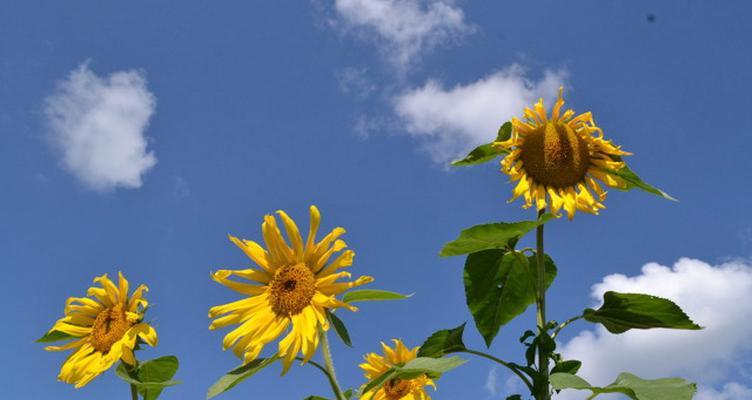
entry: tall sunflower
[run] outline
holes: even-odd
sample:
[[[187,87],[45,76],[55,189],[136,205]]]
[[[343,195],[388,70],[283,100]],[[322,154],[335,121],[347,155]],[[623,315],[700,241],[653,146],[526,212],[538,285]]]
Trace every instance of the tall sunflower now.
[[[353,250],[345,250],[329,263],[331,256],[347,248],[345,242],[339,238],[346,231],[341,227],[336,228],[319,241],[315,240],[321,219],[319,210],[314,206],[310,206],[310,227],[307,239],[304,243],[296,223],[283,211],[277,211],[291,244],[287,244],[281,233],[274,216],[266,215],[262,227],[262,233],[267,249],[252,241],[229,237],[260,268],[239,270],[218,270],[212,274],[212,278],[219,283],[248,297],[234,302],[213,307],[209,311],[209,318],[216,318],[208,328],[212,330],[235,324],[240,324],[223,338],[223,349],[233,348],[235,355],[242,359],[245,364],[257,358],[264,346],[287,331],[286,336],[278,343],[278,356],[282,358],[284,374],[290,367],[293,360],[302,352],[305,363],[312,357],[319,344],[319,329],[329,330],[326,310],[341,308],[357,311],[356,307],[336,299],[337,295],[351,288],[372,282],[373,277],[363,276],[354,281],[336,282],[341,278],[351,278],[351,273],[339,269],[352,265],[354,254]],[[234,276],[250,282],[240,282],[229,278]]]
[[[361,396],[361,400],[430,400],[431,398],[426,391],[426,386],[431,386],[435,391],[436,387],[432,379],[424,375],[412,379],[402,380],[397,378],[387,381],[381,388],[367,392]],[[382,342],[383,356],[376,353],[370,353],[364,356],[366,362],[359,365],[368,380],[373,380],[384,374],[395,365],[401,365],[417,357],[419,346],[409,350],[400,339],[393,339],[394,344],[393,348]]]
[[[72,297],[67,300],[64,312],[65,316],[57,321],[47,334],[52,334],[56,332],[74,338],[70,342],[60,346],[48,346],[44,350],[53,351],[74,350],[62,366],[58,379],[67,383],[74,384],[76,388],[81,388],[120,360],[130,365],[135,365],[136,361],[133,351],[138,339],[151,346],[156,346],[158,340],[156,332],[148,323],[143,322],[144,314],[149,302],[142,296],[149,289],[144,285],[140,285],[129,298],[129,284],[122,273],[118,273],[119,280],[117,287],[105,274],[93,280],[102,287],[91,286],[87,292],[87,297]]]
[[[563,208],[571,220],[577,210],[594,214],[605,207],[603,202],[606,198],[606,193],[596,179],[611,187],[625,189],[628,183],[612,172],[625,167],[620,156],[631,155],[603,138],[603,131],[595,124],[591,111],[578,115],[571,109],[561,112],[564,101],[562,97],[563,88],[561,88],[549,119],[541,98],[532,109],[524,108],[524,120],[512,119],[512,134],[508,140],[493,144],[510,152],[501,162],[502,171],[509,175],[512,181],[517,183],[510,202],[523,195],[525,203],[522,207],[527,208],[535,202],[538,210],[546,209],[549,198],[551,211],[556,215]]]

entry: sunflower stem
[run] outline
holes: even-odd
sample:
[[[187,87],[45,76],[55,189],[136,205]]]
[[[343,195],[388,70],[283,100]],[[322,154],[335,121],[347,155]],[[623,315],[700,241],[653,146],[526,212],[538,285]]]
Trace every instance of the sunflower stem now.
[[[343,393],[337,380],[332,357],[329,343],[327,333],[322,330],[320,332],[322,352],[328,377],[333,391],[337,400],[347,400]]]
[[[138,391],[135,385],[134,384],[130,384],[131,398],[133,400],[138,400]]]
[[[537,322],[540,338],[547,334],[546,311],[546,301],[545,297],[546,293],[545,281],[544,240],[544,225],[540,224],[536,229],[536,253],[537,275],[537,287],[538,291],[537,300]],[[550,400],[548,353],[544,349],[544,340],[538,340],[538,368],[541,378],[540,386],[535,394],[537,400]],[[545,212],[545,208],[538,211],[539,220]]]

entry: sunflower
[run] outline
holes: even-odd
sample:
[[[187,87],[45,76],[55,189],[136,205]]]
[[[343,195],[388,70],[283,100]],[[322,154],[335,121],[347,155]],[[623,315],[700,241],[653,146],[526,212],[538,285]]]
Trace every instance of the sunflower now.
[[[131,365],[136,365],[136,360],[133,352],[138,340],[155,347],[158,341],[156,332],[148,323],[142,322],[148,303],[143,297],[148,288],[144,285],[140,285],[129,298],[129,284],[121,272],[117,287],[105,274],[93,280],[102,287],[89,287],[86,297],[72,297],[67,300],[64,312],[65,316],[57,321],[47,334],[52,334],[56,332],[69,336],[74,340],[60,346],[47,346],[45,350],[54,351],[74,350],[62,366],[58,379],[67,383],[74,384],[76,388],[83,387],[96,377],[108,369],[119,360]]]
[[[395,378],[385,382],[383,386],[377,390],[372,390],[363,394],[361,400],[431,400],[424,387],[430,386],[436,389],[433,380],[424,375],[412,379],[403,380]],[[370,353],[363,357],[366,362],[358,366],[365,372],[365,377],[369,380],[374,380],[396,365],[402,365],[408,361],[416,358],[419,348],[408,349],[400,339],[393,339],[394,344],[393,348],[382,342],[383,356],[375,353]]]
[[[596,179],[611,187],[625,189],[628,184],[614,172],[626,166],[620,156],[631,155],[603,138],[603,131],[595,124],[591,111],[578,115],[571,109],[561,112],[564,101],[562,97],[563,88],[561,88],[549,119],[541,98],[534,106],[534,110],[524,108],[524,120],[512,119],[512,134],[508,140],[493,144],[509,152],[501,163],[501,170],[510,176],[512,182],[517,182],[510,202],[523,195],[525,203],[522,207],[527,208],[535,202],[538,210],[545,210],[550,199],[550,210],[557,215],[562,208],[567,212],[569,219],[573,218],[577,210],[594,214],[605,207],[603,203],[606,193]]]
[[[235,324],[240,324],[223,338],[223,349],[233,348],[234,353],[246,364],[257,358],[264,346],[286,332],[286,336],[279,342],[277,355],[282,358],[284,374],[301,351],[304,363],[311,359],[319,343],[319,329],[327,331],[329,327],[326,311],[342,307],[356,312],[356,307],[337,299],[337,295],[351,288],[373,282],[373,277],[363,276],[354,281],[336,282],[341,278],[350,278],[351,274],[340,269],[352,265],[354,254],[353,250],[345,250],[329,263],[333,255],[345,249],[347,244],[338,238],[346,232],[343,228],[337,227],[317,243],[316,236],[321,219],[319,211],[315,206],[310,206],[310,228],[307,239],[304,243],[296,223],[283,211],[277,211],[291,244],[287,244],[281,233],[274,215],[265,215],[262,227],[262,233],[267,249],[254,242],[229,236],[230,240],[261,268],[239,270],[218,270],[212,274],[212,278],[219,283],[246,296],[241,300],[213,307],[209,311],[209,318],[216,318],[208,328],[212,330]],[[251,282],[241,282],[230,278],[234,276]]]

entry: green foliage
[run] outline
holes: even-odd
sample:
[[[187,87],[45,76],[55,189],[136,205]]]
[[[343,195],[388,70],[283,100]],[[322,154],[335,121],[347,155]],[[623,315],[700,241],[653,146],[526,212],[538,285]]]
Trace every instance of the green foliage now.
[[[312,395],[307,397],[303,400],[331,400],[328,398],[322,397],[320,396]]]
[[[347,292],[343,297],[343,301],[349,303],[368,301],[375,301],[396,300],[407,299],[413,295],[405,295],[389,291],[370,289],[365,289],[363,290],[355,290]]]
[[[327,317],[334,328],[337,334],[343,342],[345,344],[350,347],[352,347],[352,343],[347,329],[343,321],[327,309],[326,312]]]
[[[478,330],[484,338],[486,343],[489,347],[501,327],[526,310],[530,304],[534,304],[536,297],[536,290],[537,274],[530,264],[530,260],[521,253],[513,251],[509,252],[502,250],[486,250],[470,254],[467,258],[465,266],[464,279],[467,304],[474,319]],[[556,275],[556,268],[550,257],[546,257],[546,280],[547,288],[552,283]]]
[[[621,178],[627,183],[627,187],[621,190],[628,191],[637,188],[673,201],[677,201],[676,199],[660,189],[645,182],[633,171],[625,164],[620,170],[614,170],[606,168],[601,168],[603,171]],[[622,158],[618,156],[611,156],[614,160],[623,162]]]
[[[375,379],[369,382],[361,388],[360,393],[361,395],[371,390],[377,390],[383,386],[386,382],[392,379],[405,379],[403,380],[413,379],[425,375],[433,379],[439,378],[443,374],[467,362],[460,358],[456,357],[436,358],[419,357],[409,361],[401,366],[397,365],[387,371]]]
[[[540,225],[544,224],[555,217],[551,213],[546,213],[536,221],[523,221],[512,223],[507,223],[503,222],[478,225],[468,228],[462,231],[457,239],[445,245],[439,255],[443,257],[468,254],[491,249],[512,249],[520,238]]]
[[[417,355],[417,357],[425,357],[438,358],[450,353],[464,351],[466,348],[462,339],[466,323],[463,324],[453,329],[441,330],[434,333],[421,345]]]
[[[494,146],[493,143],[484,144],[477,147],[473,150],[463,159],[452,161],[451,166],[469,166],[484,163],[492,160],[501,155],[508,154],[508,150]],[[500,128],[495,142],[507,141],[511,136],[512,126],[510,122],[505,122]]]
[[[702,328],[693,322],[676,304],[669,300],[654,296],[645,294],[620,293],[609,291],[604,294],[604,303],[598,310],[588,309],[584,310],[584,320],[604,325],[609,332],[617,334],[625,332],[631,329],[640,329],[663,328],[696,330]]]
[[[579,370],[582,364],[581,361],[575,360],[568,360],[564,361],[557,362],[551,371],[551,373],[557,373],[562,372],[560,373],[576,374]]]
[[[158,398],[164,388],[176,385],[181,381],[172,380],[179,367],[179,363],[177,357],[173,356],[165,356],[140,363],[134,368],[128,367],[125,363],[121,363],[116,370],[116,374],[122,379],[132,385],[136,386],[138,393],[142,396],[144,400],[154,400]]]
[[[275,355],[274,357],[257,359],[245,365],[239,367],[229,372],[214,383],[208,390],[206,398],[209,399],[213,398],[220,394],[225,392],[266,367],[279,360],[279,357]]]
[[[612,384],[604,387],[593,387],[585,380],[575,375],[566,373],[553,373],[550,378],[551,384],[555,390],[567,389],[590,390],[593,394],[592,399],[599,394],[608,393],[622,393],[634,400],[691,400],[696,390],[696,385],[683,379],[677,378],[667,378],[652,380],[646,380],[626,372],[620,374]]]
[[[60,331],[54,330],[48,332],[34,342],[41,343],[50,343],[67,340],[72,339],[79,339],[77,337]]]

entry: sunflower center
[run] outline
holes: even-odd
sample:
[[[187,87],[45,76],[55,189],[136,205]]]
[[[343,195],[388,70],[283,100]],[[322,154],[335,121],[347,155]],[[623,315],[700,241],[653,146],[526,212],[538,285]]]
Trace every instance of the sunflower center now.
[[[385,391],[386,397],[389,400],[397,400],[401,399],[411,392],[412,386],[409,380],[402,380],[398,378],[394,378],[386,382],[383,387]]]
[[[565,188],[582,181],[590,165],[590,160],[587,142],[582,138],[568,125],[557,122],[548,122],[525,136],[524,142],[520,147],[520,158],[523,163],[523,168],[533,179],[535,183],[556,188]]]
[[[100,311],[94,321],[90,338],[92,346],[98,351],[102,353],[106,353],[110,350],[111,346],[122,338],[130,327],[131,323],[127,320],[126,315],[121,305],[117,305]]]
[[[315,283],[315,277],[308,267],[304,263],[285,266],[277,271],[270,285],[270,303],[273,311],[278,315],[283,315],[287,316],[299,314],[306,307],[310,304],[316,290]]]

